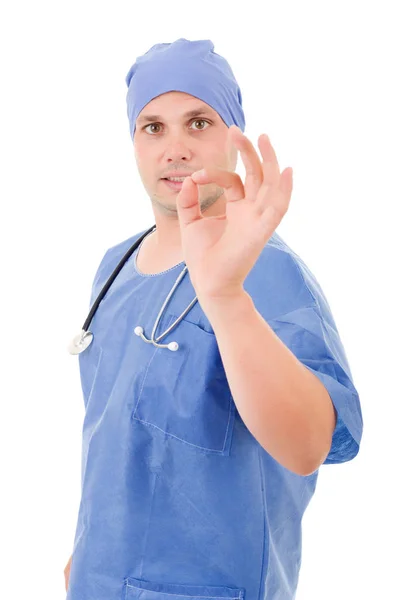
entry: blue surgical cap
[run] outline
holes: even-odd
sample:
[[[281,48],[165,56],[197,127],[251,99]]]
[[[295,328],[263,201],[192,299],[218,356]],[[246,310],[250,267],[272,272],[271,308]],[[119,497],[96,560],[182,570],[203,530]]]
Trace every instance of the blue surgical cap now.
[[[245,125],[241,91],[230,66],[224,58],[214,52],[214,45],[211,40],[191,41],[181,38],[172,43],[160,43],[153,46],[143,55],[138,57],[126,76],[127,90],[127,112],[129,121],[131,138],[134,138],[136,120],[143,108],[154,98],[169,91],[178,91],[187,93],[201,100],[212,107],[220,116],[228,127],[235,123],[244,133]]]

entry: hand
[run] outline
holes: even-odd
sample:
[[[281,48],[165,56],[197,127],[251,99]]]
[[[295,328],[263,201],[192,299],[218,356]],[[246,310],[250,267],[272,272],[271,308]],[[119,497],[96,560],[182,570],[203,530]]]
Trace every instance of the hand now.
[[[68,587],[69,581],[70,571],[72,560],[72,554],[64,570],[65,582],[65,587],[66,591],[68,591]]]
[[[243,283],[259,256],[266,243],[283,218],[288,208],[293,186],[292,168],[286,168],[281,174],[275,152],[267,136],[263,134],[259,137],[258,144],[263,159],[262,163],[251,141],[234,125],[229,128],[230,141],[239,150],[246,170],[246,177],[244,186],[239,175],[234,172],[214,167],[195,172],[184,180],[181,190],[177,197],[177,207],[183,255],[189,271],[190,278],[200,302],[205,299],[228,298],[243,291]],[[226,215],[203,217],[199,204],[198,185],[214,182],[225,189],[226,205]]]

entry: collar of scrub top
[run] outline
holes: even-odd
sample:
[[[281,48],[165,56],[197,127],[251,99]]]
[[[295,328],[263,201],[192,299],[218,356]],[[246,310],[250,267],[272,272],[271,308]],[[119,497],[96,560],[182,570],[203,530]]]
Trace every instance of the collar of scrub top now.
[[[93,341],[93,334],[88,328],[97,310],[99,305],[125,263],[134,251],[140,244],[146,236],[157,229],[155,224],[137,239],[124,255],[108,279],[92,306],[79,334],[73,338],[68,346],[69,353],[73,355],[77,355],[84,351]],[[168,303],[174,292],[188,270],[186,265],[176,280],[160,311],[154,324],[150,340],[145,337],[143,327],[139,326],[135,327],[134,333],[139,336],[147,343],[152,343],[155,347],[166,348],[172,351],[178,350],[179,346],[177,342],[171,342],[168,344],[159,344],[160,340],[168,334],[184,317],[198,300],[197,295],[188,306],[172,325],[156,339],[155,335],[159,322]]]

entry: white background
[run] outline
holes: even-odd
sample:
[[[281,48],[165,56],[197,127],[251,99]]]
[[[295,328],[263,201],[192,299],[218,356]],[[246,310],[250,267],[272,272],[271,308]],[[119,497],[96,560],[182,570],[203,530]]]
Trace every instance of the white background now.
[[[84,413],[77,359],[67,353],[67,344],[86,318],[93,275],[107,248],[154,224],[152,209],[138,175],[128,128],[125,75],[136,58],[155,44],[180,38],[213,40],[216,52],[228,59],[241,88],[247,125],[245,133],[256,145],[259,134],[268,132],[282,167],[294,167],[294,187],[289,210],[277,231],[303,259],[323,286],[339,330],[362,403],[364,433],[359,456],[348,464],[322,466],[316,492],[303,519],[303,558],[296,600],[359,600],[416,597],[414,578],[414,480],[415,354],[414,296],[415,112],[415,41],[411,2],[301,2],[257,1],[245,6],[240,2],[117,2],[93,1],[49,2],[41,1],[4,4],[0,15],[1,74],[0,147],[2,355],[1,396],[1,598],[65,599],[63,570],[72,551],[80,493],[81,428]],[[241,158],[236,171],[245,176]]]

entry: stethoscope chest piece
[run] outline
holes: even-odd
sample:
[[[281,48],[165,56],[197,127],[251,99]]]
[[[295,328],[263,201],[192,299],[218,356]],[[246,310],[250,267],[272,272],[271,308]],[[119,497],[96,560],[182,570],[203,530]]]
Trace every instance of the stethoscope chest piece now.
[[[85,350],[91,343],[93,339],[93,335],[90,331],[86,331],[82,330],[81,333],[76,335],[68,346],[68,350],[70,354],[75,355],[79,354]]]

